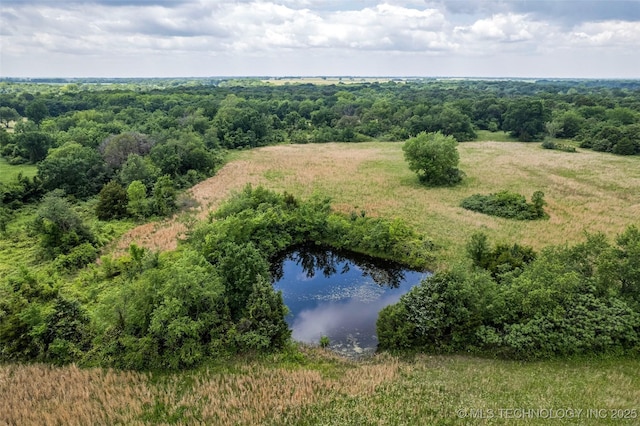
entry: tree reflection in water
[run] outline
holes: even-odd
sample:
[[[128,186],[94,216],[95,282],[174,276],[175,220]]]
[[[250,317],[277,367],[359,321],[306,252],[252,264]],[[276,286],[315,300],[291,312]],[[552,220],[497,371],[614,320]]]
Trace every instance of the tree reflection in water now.
[[[276,289],[282,291],[284,301],[290,311],[287,319],[295,340],[318,345],[322,336],[328,336],[332,350],[351,356],[374,352],[377,346],[375,326],[379,311],[389,304],[396,303],[403,294],[426,277],[427,273],[409,270],[396,263],[313,245],[296,247],[272,260],[272,278]]]

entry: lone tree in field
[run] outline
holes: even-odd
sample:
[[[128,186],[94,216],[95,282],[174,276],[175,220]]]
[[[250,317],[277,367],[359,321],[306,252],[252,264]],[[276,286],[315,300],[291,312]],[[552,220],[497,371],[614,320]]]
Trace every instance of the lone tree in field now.
[[[464,173],[457,168],[459,161],[459,155],[457,149],[457,142],[455,138],[451,136],[446,136],[439,132],[431,133],[422,132],[406,141],[403,147],[404,155],[406,160],[409,164],[409,168],[417,173],[420,181],[425,184],[432,186],[440,186],[456,184],[462,180]]]

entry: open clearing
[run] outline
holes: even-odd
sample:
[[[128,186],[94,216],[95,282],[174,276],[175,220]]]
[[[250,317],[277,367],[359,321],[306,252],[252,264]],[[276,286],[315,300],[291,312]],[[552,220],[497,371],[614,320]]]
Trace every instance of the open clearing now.
[[[539,249],[545,246],[583,241],[585,232],[602,232],[612,238],[630,224],[640,224],[640,158],[617,156],[589,151],[570,153],[542,149],[539,144],[508,142],[468,142],[459,144],[460,166],[467,176],[463,184],[452,188],[427,188],[421,185],[405,163],[400,143],[376,143],[342,144],[277,145],[238,153],[213,177],[190,189],[191,196],[201,205],[195,212],[202,219],[233,191],[240,189],[249,183],[287,192],[305,198],[317,193],[330,197],[335,209],[345,212],[365,210],[368,215],[402,218],[435,241],[442,249],[438,260],[441,266],[460,259],[467,239],[473,232],[484,231],[493,241],[516,242]],[[462,209],[459,204],[462,199],[475,193],[485,194],[509,189],[529,197],[538,189],[544,192],[550,219],[541,221],[517,221],[492,217]],[[157,250],[173,249],[185,228],[179,216],[164,222],[145,224],[129,232],[119,243],[121,250],[133,242]]]
[[[25,177],[32,177],[36,175],[37,171],[37,166],[25,164],[26,165],[11,165],[7,163],[6,159],[0,156],[0,183],[9,183],[15,180],[21,172]]]

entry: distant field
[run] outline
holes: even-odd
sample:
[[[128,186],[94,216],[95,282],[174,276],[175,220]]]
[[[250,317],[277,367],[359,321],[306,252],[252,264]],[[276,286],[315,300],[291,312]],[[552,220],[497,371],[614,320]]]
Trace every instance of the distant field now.
[[[380,77],[274,77],[262,80],[262,82],[278,85],[297,84],[333,85],[341,84],[372,83],[383,83],[391,81],[406,81],[406,78]]]
[[[204,208],[200,215],[205,218],[208,207],[213,208],[232,191],[240,189],[247,183],[257,184],[303,197],[318,193],[331,197],[335,209],[346,212],[365,210],[369,215],[403,218],[442,247],[440,261],[443,265],[462,258],[466,241],[473,232],[485,231],[493,241],[515,242],[530,245],[538,249],[551,244],[575,243],[584,240],[584,232],[602,232],[612,238],[631,224],[640,224],[640,158],[617,156],[590,151],[570,153],[542,149],[539,143],[469,142],[459,144],[461,167],[467,176],[463,184],[452,188],[428,188],[421,186],[404,161],[400,143],[375,142],[355,144],[321,144],[272,146],[238,153],[216,176],[195,186],[191,192]],[[508,190],[523,194],[529,199],[536,190],[544,191],[550,219],[541,221],[518,221],[487,216],[462,209],[459,205],[462,199],[476,193],[486,193]],[[123,248],[133,241],[152,247],[166,249],[175,247],[176,235],[184,229],[179,222],[174,221],[161,224],[149,224],[134,230],[122,242]]]
[[[0,183],[6,183],[15,180],[19,173],[21,173],[26,177],[32,177],[36,175],[37,171],[37,167],[34,165],[12,165],[8,164],[4,158],[0,157]]]

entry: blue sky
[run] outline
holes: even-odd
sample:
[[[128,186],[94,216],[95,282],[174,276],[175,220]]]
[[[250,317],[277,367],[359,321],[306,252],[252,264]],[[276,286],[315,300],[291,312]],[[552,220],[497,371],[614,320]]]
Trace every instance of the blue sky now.
[[[519,1],[479,0],[440,1],[420,0],[234,0],[98,0],[89,2],[78,0],[0,0],[0,77],[153,77],[339,75],[372,76],[534,77],[593,78],[640,78],[640,0],[523,0]]]

